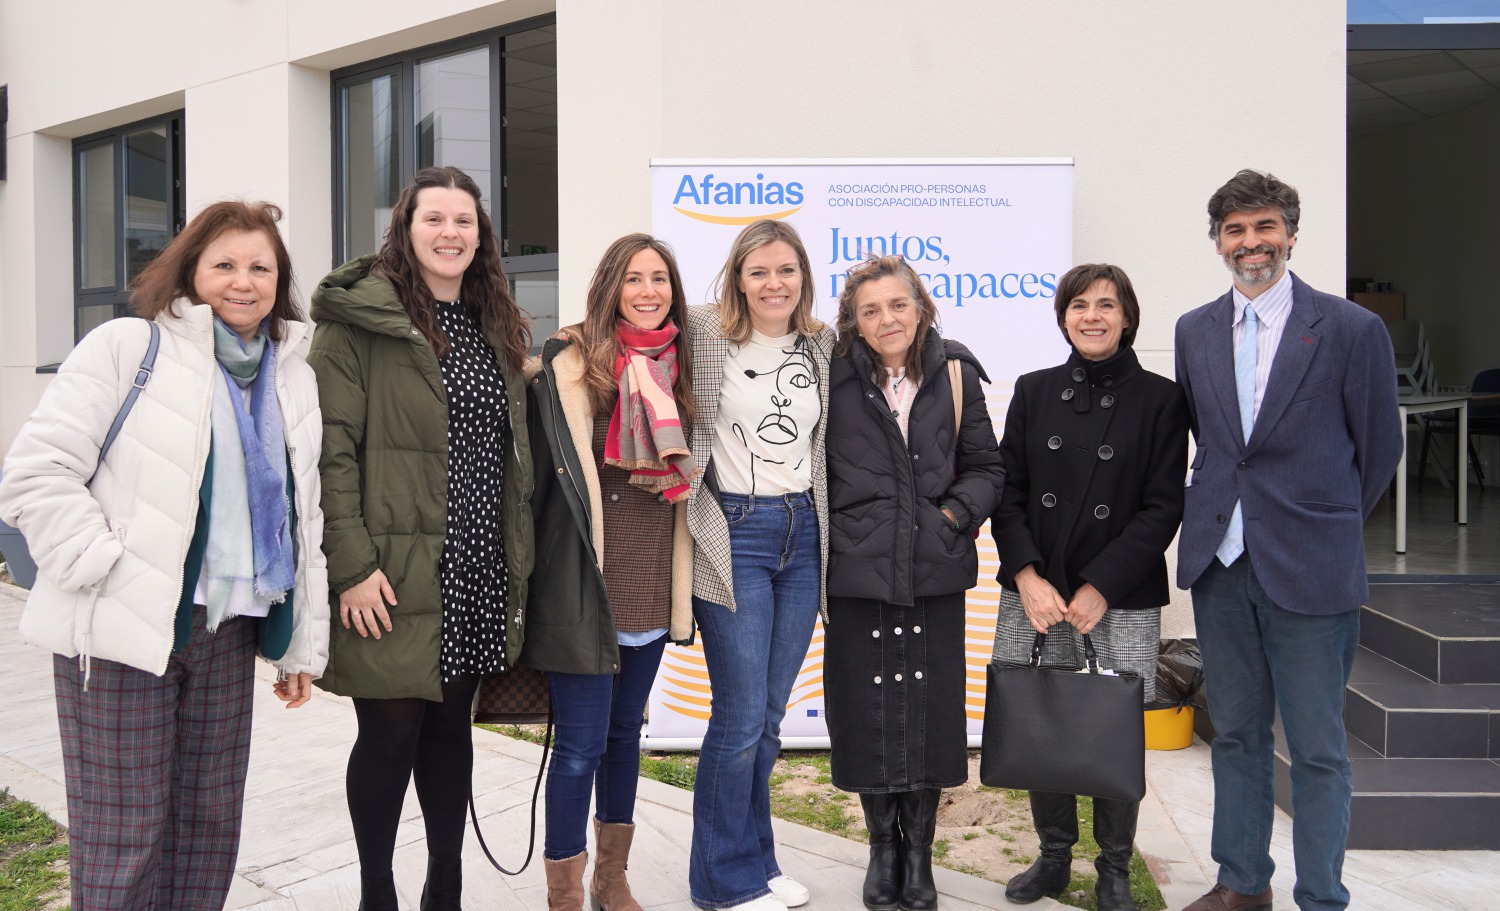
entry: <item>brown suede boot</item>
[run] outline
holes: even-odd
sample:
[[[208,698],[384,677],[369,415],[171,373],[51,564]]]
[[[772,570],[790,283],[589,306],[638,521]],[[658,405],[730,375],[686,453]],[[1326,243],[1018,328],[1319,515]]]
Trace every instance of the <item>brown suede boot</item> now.
[[[583,903],[583,876],[587,861],[587,852],[583,851],[572,857],[559,860],[544,858],[544,864],[547,886],[547,903],[548,911],[582,911]]]
[[[597,855],[590,888],[591,906],[596,911],[643,911],[641,907],[633,897],[625,875],[634,832],[634,824],[602,823],[595,817],[593,823],[595,834]]]

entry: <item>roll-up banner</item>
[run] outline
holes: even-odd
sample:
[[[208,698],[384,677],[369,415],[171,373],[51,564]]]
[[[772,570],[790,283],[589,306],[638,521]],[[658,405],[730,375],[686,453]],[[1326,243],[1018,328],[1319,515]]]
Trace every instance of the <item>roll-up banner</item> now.
[[[1072,159],[765,159],[651,161],[653,233],[673,245],[691,305],[716,301],[714,284],[737,234],[761,217],[786,220],[797,228],[809,253],[819,318],[833,324],[847,270],[871,254],[901,254],[917,271],[937,304],[942,335],[967,344],[992,378],[986,397],[998,438],[1017,376],[1063,362],[1068,352],[1053,310],[1056,282],[1072,264]],[[711,691],[701,647],[668,647],[650,697],[645,749],[694,749],[699,745],[710,713]],[[977,586],[968,593],[966,630],[968,731],[976,747],[982,723],[986,665],[991,657],[999,591],[996,552],[987,524],[979,536],[980,572]],[[822,685],[823,633],[820,622],[791,696],[781,732],[786,748],[827,747]]]

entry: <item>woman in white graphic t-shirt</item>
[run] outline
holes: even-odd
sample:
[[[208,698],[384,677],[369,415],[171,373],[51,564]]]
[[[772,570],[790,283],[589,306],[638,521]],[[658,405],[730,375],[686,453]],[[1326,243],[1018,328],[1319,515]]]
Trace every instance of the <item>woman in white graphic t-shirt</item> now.
[[[768,779],[780,748],[780,726],[824,600],[827,522],[824,435],[832,330],[812,317],[814,293],[807,254],[795,229],[782,221],[762,220],[749,225],[735,241],[719,280],[719,303],[689,310],[689,333],[698,406],[691,443],[695,460],[708,468],[694,483],[688,523],[694,539],[693,605],[713,691],[711,714],[702,744],[695,789],[690,894],[701,908],[777,911],[807,902],[809,891],[780,871],[771,830]]]

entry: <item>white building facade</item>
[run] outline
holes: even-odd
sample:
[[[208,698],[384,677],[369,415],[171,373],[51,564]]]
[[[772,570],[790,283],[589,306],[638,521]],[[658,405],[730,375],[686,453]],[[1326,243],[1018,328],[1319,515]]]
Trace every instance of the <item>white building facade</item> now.
[[[1144,312],[1136,347],[1146,367],[1171,376],[1172,328],[1178,316],[1225,291],[1230,281],[1208,238],[1204,203],[1240,167],[1270,169],[1302,190],[1305,211],[1294,266],[1312,285],[1341,290],[1345,263],[1345,3],[1335,0],[1262,5],[992,0],[768,0],[750,5],[703,0],[427,0],[142,0],[0,0],[0,85],[6,86],[5,179],[0,184],[0,452],[7,448],[55,369],[84,330],[123,310],[130,275],[205,203],[222,198],[266,199],[279,204],[303,302],[331,265],[375,247],[396,192],[422,164],[454,164],[471,171],[485,188],[522,300],[540,316],[568,322],[580,317],[591,270],[607,243],[625,232],[650,229],[648,162],[654,158],[1073,158],[1075,259],[1120,263],[1133,278]]]

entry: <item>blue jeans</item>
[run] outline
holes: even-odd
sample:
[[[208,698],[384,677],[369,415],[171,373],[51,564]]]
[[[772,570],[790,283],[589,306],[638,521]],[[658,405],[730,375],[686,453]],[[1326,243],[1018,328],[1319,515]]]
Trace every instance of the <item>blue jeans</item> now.
[[[632,823],[639,773],[640,739],[644,710],[668,637],[664,636],[638,647],[620,645],[620,671],[616,674],[548,673],[554,712],[555,743],[549,767],[545,800],[545,857],[554,861],[573,857],[586,850],[587,815],[592,790],[600,823]]]
[[[817,520],[810,494],[765,497],[719,496],[729,525],[736,611],[695,597],[694,605],[712,690],[711,714],[701,748],[694,795],[694,825],[689,873],[691,900],[701,908],[726,908],[770,893],[766,883],[780,874],[771,827],[768,779],[780,749],[780,724],[811,639],[819,604],[822,573]]]
[[[1215,798],[1211,854],[1220,867],[1217,881],[1239,893],[1254,894],[1268,889],[1274,866],[1269,851],[1274,813],[1272,721],[1278,705],[1291,756],[1291,778],[1294,813],[1293,848],[1297,879],[1293,895],[1301,911],[1343,911],[1351,897],[1340,879],[1349,827],[1352,780],[1343,715],[1344,697],[1358,643],[1359,610],[1321,616],[1293,613],[1275,605],[1259,584],[1247,555],[1226,568],[1215,559],[1192,588],[1194,611],[1216,737],[1212,745]]]

